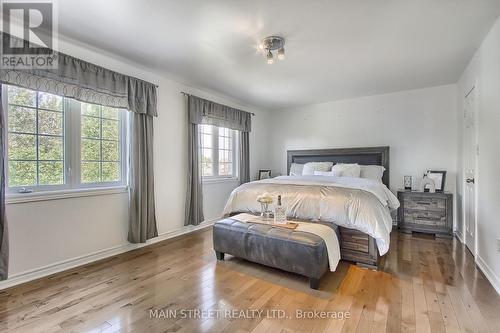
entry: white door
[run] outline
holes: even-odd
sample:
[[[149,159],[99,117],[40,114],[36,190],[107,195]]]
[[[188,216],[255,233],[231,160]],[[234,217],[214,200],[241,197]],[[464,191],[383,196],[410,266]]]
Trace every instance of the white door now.
[[[476,131],[477,123],[477,117],[476,88],[472,88],[472,90],[466,95],[464,103],[464,169],[465,173],[464,192],[464,221],[465,243],[475,257],[476,241],[476,161],[479,150]]]

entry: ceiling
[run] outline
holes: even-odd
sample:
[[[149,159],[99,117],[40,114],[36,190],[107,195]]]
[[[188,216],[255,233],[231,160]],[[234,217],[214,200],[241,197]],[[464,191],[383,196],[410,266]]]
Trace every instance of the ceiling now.
[[[451,83],[455,83],[500,12],[500,0],[282,0],[267,1],[263,0],[167,0],[65,0],[58,1],[59,33],[66,36],[118,55],[196,86],[217,92],[257,107],[274,109]],[[286,39],[286,59],[269,66],[257,47],[259,40],[267,35],[280,35]]]

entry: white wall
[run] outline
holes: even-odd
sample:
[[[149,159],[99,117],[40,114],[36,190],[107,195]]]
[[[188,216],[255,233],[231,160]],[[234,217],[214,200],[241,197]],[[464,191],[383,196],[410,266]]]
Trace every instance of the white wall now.
[[[6,210],[9,227],[10,255],[10,266],[9,273],[11,277],[29,271],[126,244],[127,228],[127,193],[29,203],[8,204]],[[150,72],[139,64],[131,63],[117,57],[72,41],[62,40],[59,46],[61,51],[93,63],[158,84],[158,118],[154,120],[155,136],[154,154],[155,164],[155,188],[158,230],[160,235],[183,228],[186,181],[187,139],[187,116],[184,97],[179,92],[184,91],[222,103],[254,112],[253,129],[250,136],[251,154],[251,176],[255,177],[260,162],[267,160],[266,151],[257,149],[267,142],[267,113],[220,96],[178,83],[172,80]],[[205,187],[205,211],[207,218],[214,218],[221,212],[225,201],[231,190],[238,185],[234,182],[214,184]]]
[[[477,83],[478,113],[478,142],[480,151],[477,162],[477,255],[476,260],[500,294],[500,256],[496,240],[500,238],[499,210],[500,206],[500,155],[499,151],[500,143],[500,19],[498,19],[467,67],[458,83],[460,106],[458,110],[459,119],[462,119],[463,99],[467,91]],[[463,142],[461,120],[459,126],[459,143]],[[458,155],[463,156],[462,145]],[[460,176],[460,183],[463,184],[463,176]],[[459,159],[459,168],[463,160]],[[462,192],[463,185],[458,189]]]
[[[286,175],[286,151],[292,149],[335,148],[339,147],[390,146],[390,186],[393,191],[403,187],[403,175],[412,175],[414,180],[422,177],[424,171],[428,169],[447,170],[446,190],[455,192],[457,138],[456,131],[457,126],[456,107],[456,85],[435,87],[319,104],[272,112],[273,169]]]

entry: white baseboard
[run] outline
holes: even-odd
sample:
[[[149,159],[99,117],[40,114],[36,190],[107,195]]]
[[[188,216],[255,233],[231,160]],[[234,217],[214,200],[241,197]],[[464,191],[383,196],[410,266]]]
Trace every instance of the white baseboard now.
[[[190,233],[213,225],[216,220],[210,220],[204,222],[197,226],[185,226],[159,235],[159,236],[149,240],[145,243],[141,244],[133,244],[129,243],[106,249],[82,256],[62,261],[35,269],[12,275],[6,280],[0,282],[0,290],[31,281],[60,272],[87,264],[123,253],[140,248],[182,235]]]
[[[480,269],[494,288],[500,296],[500,279],[479,255],[478,253],[476,256],[475,262],[476,264]],[[459,240],[460,242],[464,243],[465,239],[463,234],[458,230],[453,231],[455,235]]]
[[[454,233],[457,238],[458,238],[461,243],[464,243],[464,237],[462,233],[458,230],[455,230]]]
[[[476,257],[476,263],[486,277],[492,285],[499,295],[500,295],[500,279],[494,272],[478,254]]]

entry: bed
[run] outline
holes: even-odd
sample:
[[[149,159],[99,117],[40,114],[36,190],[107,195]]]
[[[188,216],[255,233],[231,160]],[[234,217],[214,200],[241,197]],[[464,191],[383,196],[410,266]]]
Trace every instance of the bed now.
[[[392,222],[390,210],[398,207],[399,203],[393,194],[388,190],[389,180],[389,147],[367,147],[363,148],[351,148],[308,150],[292,150],[287,152],[287,173],[289,173],[292,163],[304,164],[310,162],[357,163],[361,165],[379,165],[385,168],[381,183],[376,181],[358,178],[342,177],[303,176],[291,177],[286,176],[244,184],[234,190],[229,199],[224,210],[224,215],[228,216],[243,212],[259,213],[260,207],[255,200],[258,195],[264,192],[274,195],[280,194],[288,200],[287,205],[292,218],[334,223],[339,226],[341,258],[364,266],[377,267],[381,255],[388,251],[390,239],[389,235],[392,228]]]

